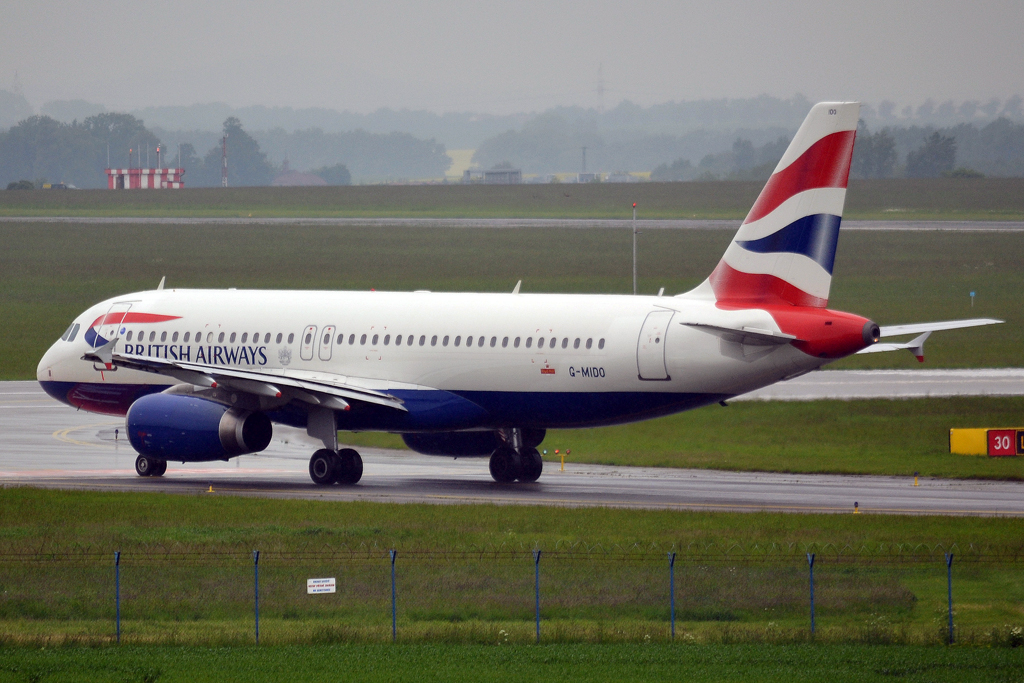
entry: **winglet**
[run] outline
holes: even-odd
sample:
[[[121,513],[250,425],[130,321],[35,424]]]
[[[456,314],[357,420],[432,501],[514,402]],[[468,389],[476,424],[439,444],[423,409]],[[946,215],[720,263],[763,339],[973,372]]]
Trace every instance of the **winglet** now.
[[[165,283],[166,279],[166,276],[163,276],[160,281],[159,286],[158,284],[157,290],[163,290],[164,288]]]
[[[515,286],[512,292],[512,294],[519,294],[520,292],[520,288],[523,280],[519,280]]]

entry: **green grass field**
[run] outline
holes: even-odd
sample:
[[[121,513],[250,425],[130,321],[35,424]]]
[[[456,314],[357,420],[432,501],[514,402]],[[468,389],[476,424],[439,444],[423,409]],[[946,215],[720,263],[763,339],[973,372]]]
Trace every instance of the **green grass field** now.
[[[829,681],[881,682],[896,679],[911,682],[1016,681],[1024,674],[1024,661],[1017,650],[893,646],[811,645],[764,647],[749,645],[652,645],[624,645],[460,646],[442,645],[326,645],[214,648],[160,647],[10,649],[0,650],[0,681],[54,683],[62,681],[177,682],[200,683],[206,681],[242,680],[254,682],[348,680],[375,681],[563,681],[567,678],[590,681],[757,681],[787,683]]]
[[[666,552],[676,550],[677,643],[797,643],[809,641],[806,552],[815,552],[818,642],[937,644],[943,637],[946,592],[943,551],[955,552],[956,637],[962,645],[1014,645],[1013,629],[1024,625],[1020,519],[754,514],[530,507],[397,505],[125,493],[89,493],[7,489],[0,492],[0,654],[6,645],[100,645],[113,640],[113,550],[121,550],[122,635],[125,643],[221,646],[253,642],[253,549],[260,549],[261,641],[267,644],[376,643],[390,640],[390,548],[397,548],[398,628],[402,643],[529,644],[533,639],[533,549],[542,549],[542,639],[549,643],[668,642]],[[305,594],[306,577],[339,576],[338,594],[312,597]]]
[[[762,186],[762,182],[692,182],[682,183],[598,184],[583,185],[557,184],[505,186],[471,185],[325,187],[321,188],[225,188],[115,192],[104,190],[64,191],[45,190],[0,192],[0,215],[13,216],[248,216],[469,217],[629,218],[633,201],[638,203],[643,218],[744,218]],[[1024,220],[1024,178],[989,178],[985,179],[867,180],[850,182],[845,217],[855,219]]]

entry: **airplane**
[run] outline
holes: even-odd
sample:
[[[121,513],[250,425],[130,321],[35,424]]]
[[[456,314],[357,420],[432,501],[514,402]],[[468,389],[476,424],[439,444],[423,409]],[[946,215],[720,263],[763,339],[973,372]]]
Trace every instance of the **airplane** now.
[[[908,349],[922,361],[924,343],[931,332],[1003,322],[977,319],[883,327],[866,318],[827,307],[860,105],[855,102],[822,102],[811,109],[714,271],[696,289],[674,296],[536,294],[509,293],[211,290],[165,288],[128,294],[97,303],[77,317],[38,363],[37,380],[50,396],[78,409],[125,417],[128,439],[138,454],[135,471],[142,476],[163,476],[169,462],[216,461],[265,450],[277,424],[300,428],[324,445],[309,458],[309,477],[318,485],[358,483],[364,467],[358,451],[339,447],[338,430],[398,432],[411,450],[432,456],[488,456],[490,474],[497,483],[537,482],[544,465],[538,449],[548,429],[593,427],[644,420],[716,403],[814,370],[850,354]],[[878,343],[879,339],[916,334],[910,342]]]

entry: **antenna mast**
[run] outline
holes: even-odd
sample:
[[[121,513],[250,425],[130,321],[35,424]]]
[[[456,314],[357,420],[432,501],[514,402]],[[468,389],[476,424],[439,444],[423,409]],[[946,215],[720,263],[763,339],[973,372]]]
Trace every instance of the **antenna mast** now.
[[[228,187],[228,160],[226,143],[229,135],[226,132],[222,139],[222,187]]]

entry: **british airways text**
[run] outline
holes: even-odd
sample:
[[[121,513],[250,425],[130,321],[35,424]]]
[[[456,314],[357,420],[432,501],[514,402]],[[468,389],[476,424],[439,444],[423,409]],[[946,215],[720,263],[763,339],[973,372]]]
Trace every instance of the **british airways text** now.
[[[262,366],[267,364],[266,346],[233,346],[215,345],[205,346],[150,344],[125,344],[124,353],[128,355],[162,358],[172,360],[219,365],[255,365]]]

